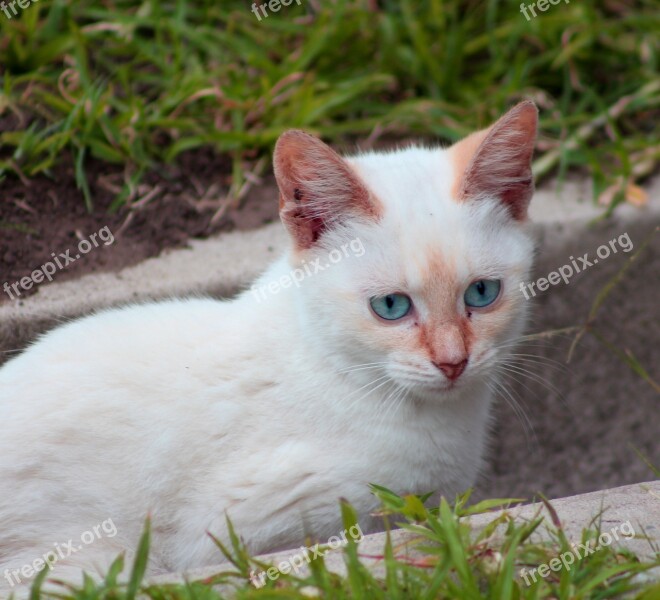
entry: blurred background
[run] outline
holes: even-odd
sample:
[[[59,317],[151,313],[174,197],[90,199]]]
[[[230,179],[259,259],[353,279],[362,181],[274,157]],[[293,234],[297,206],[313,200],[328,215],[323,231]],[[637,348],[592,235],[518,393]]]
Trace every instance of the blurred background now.
[[[54,251],[108,225],[120,240],[108,251],[92,253],[57,276],[59,281],[94,271],[116,270],[197,238],[258,227],[278,218],[269,154],[278,135],[290,127],[304,128],[345,151],[385,147],[413,139],[448,144],[488,124],[521,99],[530,98],[539,105],[541,129],[533,168],[541,187],[560,194],[570,190],[598,208],[602,243],[623,231],[613,224],[619,209],[644,210],[651,200],[648,191],[660,159],[658,120],[660,113],[660,5],[657,0],[417,0],[301,0],[261,2],[214,1],[4,0],[0,8],[0,282],[17,280]],[[479,495],[528,496],[539,490],[557,496],[653,478],[653,472],[638,453],[660,466],[658,419],[658,244],[651,241],[631,267],[622,255],[612,265],[627,271],[610,286],[611,270],[592,272],[538,300],[533,332],[563,331],[539,336],[530,347],[530,374],[512,378],[512,399],[503,398],[495,425],[491,463],[478,487]],[[565,254],[596,250],[568,239]],[[600,290],[608,286],[606,302],[587,318]],[[541,250],[540,275],[560,265],[545,261]],[[567,353],[580,331],[583,335],[566,365]],[[637,249],[648,232],[639,229],[633,237]],[[586,319],[575,323],[576,307]]]

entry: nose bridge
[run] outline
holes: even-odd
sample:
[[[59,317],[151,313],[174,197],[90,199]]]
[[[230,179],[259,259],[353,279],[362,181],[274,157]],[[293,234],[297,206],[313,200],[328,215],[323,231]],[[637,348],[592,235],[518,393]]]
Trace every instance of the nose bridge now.
[[[423,294],[427,307],[426,322],[422,332],[422,344],[427,350],[429,359],[436,364],[458,364],[468,358],[471,334],[470,325],[463,316],[458,313],[456,298],[460,285],[457,279],[457,267],[455,255],[451,253],[441,253],[437,251],[429,251]]]
[[[468,348],[464,329],[458,319],[439,322],[434,327],[435,331],[432,337],[431,358],[432,362],[445,363],[459,363],[465,359],[468,355]]]

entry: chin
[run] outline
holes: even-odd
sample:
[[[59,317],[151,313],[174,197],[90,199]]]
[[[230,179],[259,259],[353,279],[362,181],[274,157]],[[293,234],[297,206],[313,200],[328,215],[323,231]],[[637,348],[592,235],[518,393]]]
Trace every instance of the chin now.
[[[464,391],[470,387],[470,378],[466,378],[465,380],[461,379],[453,382],[447,381],[439,381],[431,383],[417,384],[413,390],[413,394],[420,399],[429,402],[449,402],[459,397]]]

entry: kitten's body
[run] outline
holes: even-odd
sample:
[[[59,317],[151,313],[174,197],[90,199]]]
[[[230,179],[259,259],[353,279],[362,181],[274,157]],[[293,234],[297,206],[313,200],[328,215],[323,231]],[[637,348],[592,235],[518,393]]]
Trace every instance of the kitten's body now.
[[[526,311],[516,283],[527,278],[533,248],[525,225],[512,217],[499,198],[479,196],[478,203],[456,200],[456,182],[467,168],[454,151],[411,149],[386,155],[367,155],[325,168],[332,155],[315,157],[325,194],[343,196],[347,183],[337,184],[334,170],[346,168],[359,180],[356,198],[367,188],[374,215],[359,214],[312,231],[328,215],[319,211],[295,223],[287,199],[289,183],[295,182],[294,211],[298,211],[312,185],[305,164],[287,165],[287,151],[298,152],[295,139],[292,150],[283,144],[275,164],[282,193],[282,218],[292,234],[292,250],[265,273],[257,286],[282,279],[294,268],[359,239],[365,254],[347,257],[301,282],[260,299],[248,291],[233,301],[181,300],[109,311],[60,327],[0,370],[0,574],[16,569],[106,519],[113,519],[118,535],[100,539],[57,564],[53,576],[67,576],[72,569],[103,570],[121,549],[134,549],[147,513],[153,518],[152,572],[183,569],[218,562],[221,557],[205,531],[225,537],[225,512],[254,553],[300,545],[307,533],[324,540],[341,532],[338,497],[346,497],[359,511],[364,532],[378,526],[369,514],[377,505],[366,484],[372,481],[403,493],[437,491],[450,497],[473,483],[480,466],[491,400],[492,368],[500,346],[508,346],[520,332]],[[454,296],[475,278],[494,275],[505,281],[498,309],[484,315],[460,314]],[[404,286],[416,302],[414,319],[402,325],[376,322],[364,299],[398,290]],[[470,355],[463,377],[449,382],[435,366],[459,360],[461,351]],[[324,151],[306,139],[305,156]]]

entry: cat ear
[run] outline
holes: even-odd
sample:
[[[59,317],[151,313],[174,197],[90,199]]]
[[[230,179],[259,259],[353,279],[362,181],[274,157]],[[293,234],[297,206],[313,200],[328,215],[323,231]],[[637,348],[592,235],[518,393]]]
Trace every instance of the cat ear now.
[[[368,190],[348,164],[333,150],[320,140],[302,131],[290,130],[281,135],[277,142],[274,153],[274,171],[280,193],[279,201],[280,217],[299,249],[310,248],[327,228],[347,218],[361,216],[376,216],[376,206],[372,201]]]
[[[508,208],[513,218],[521,221],[526,218],[528,206],[534,191],[534,186],[531,165],[537,130],[538,110],[532,101],[524,101],[515,106],[489,128],[473,134],[453,145],[450,150],[458,176],[454,187],[455,197],[461,201],[475,199],[486,196],[497,196]]]

